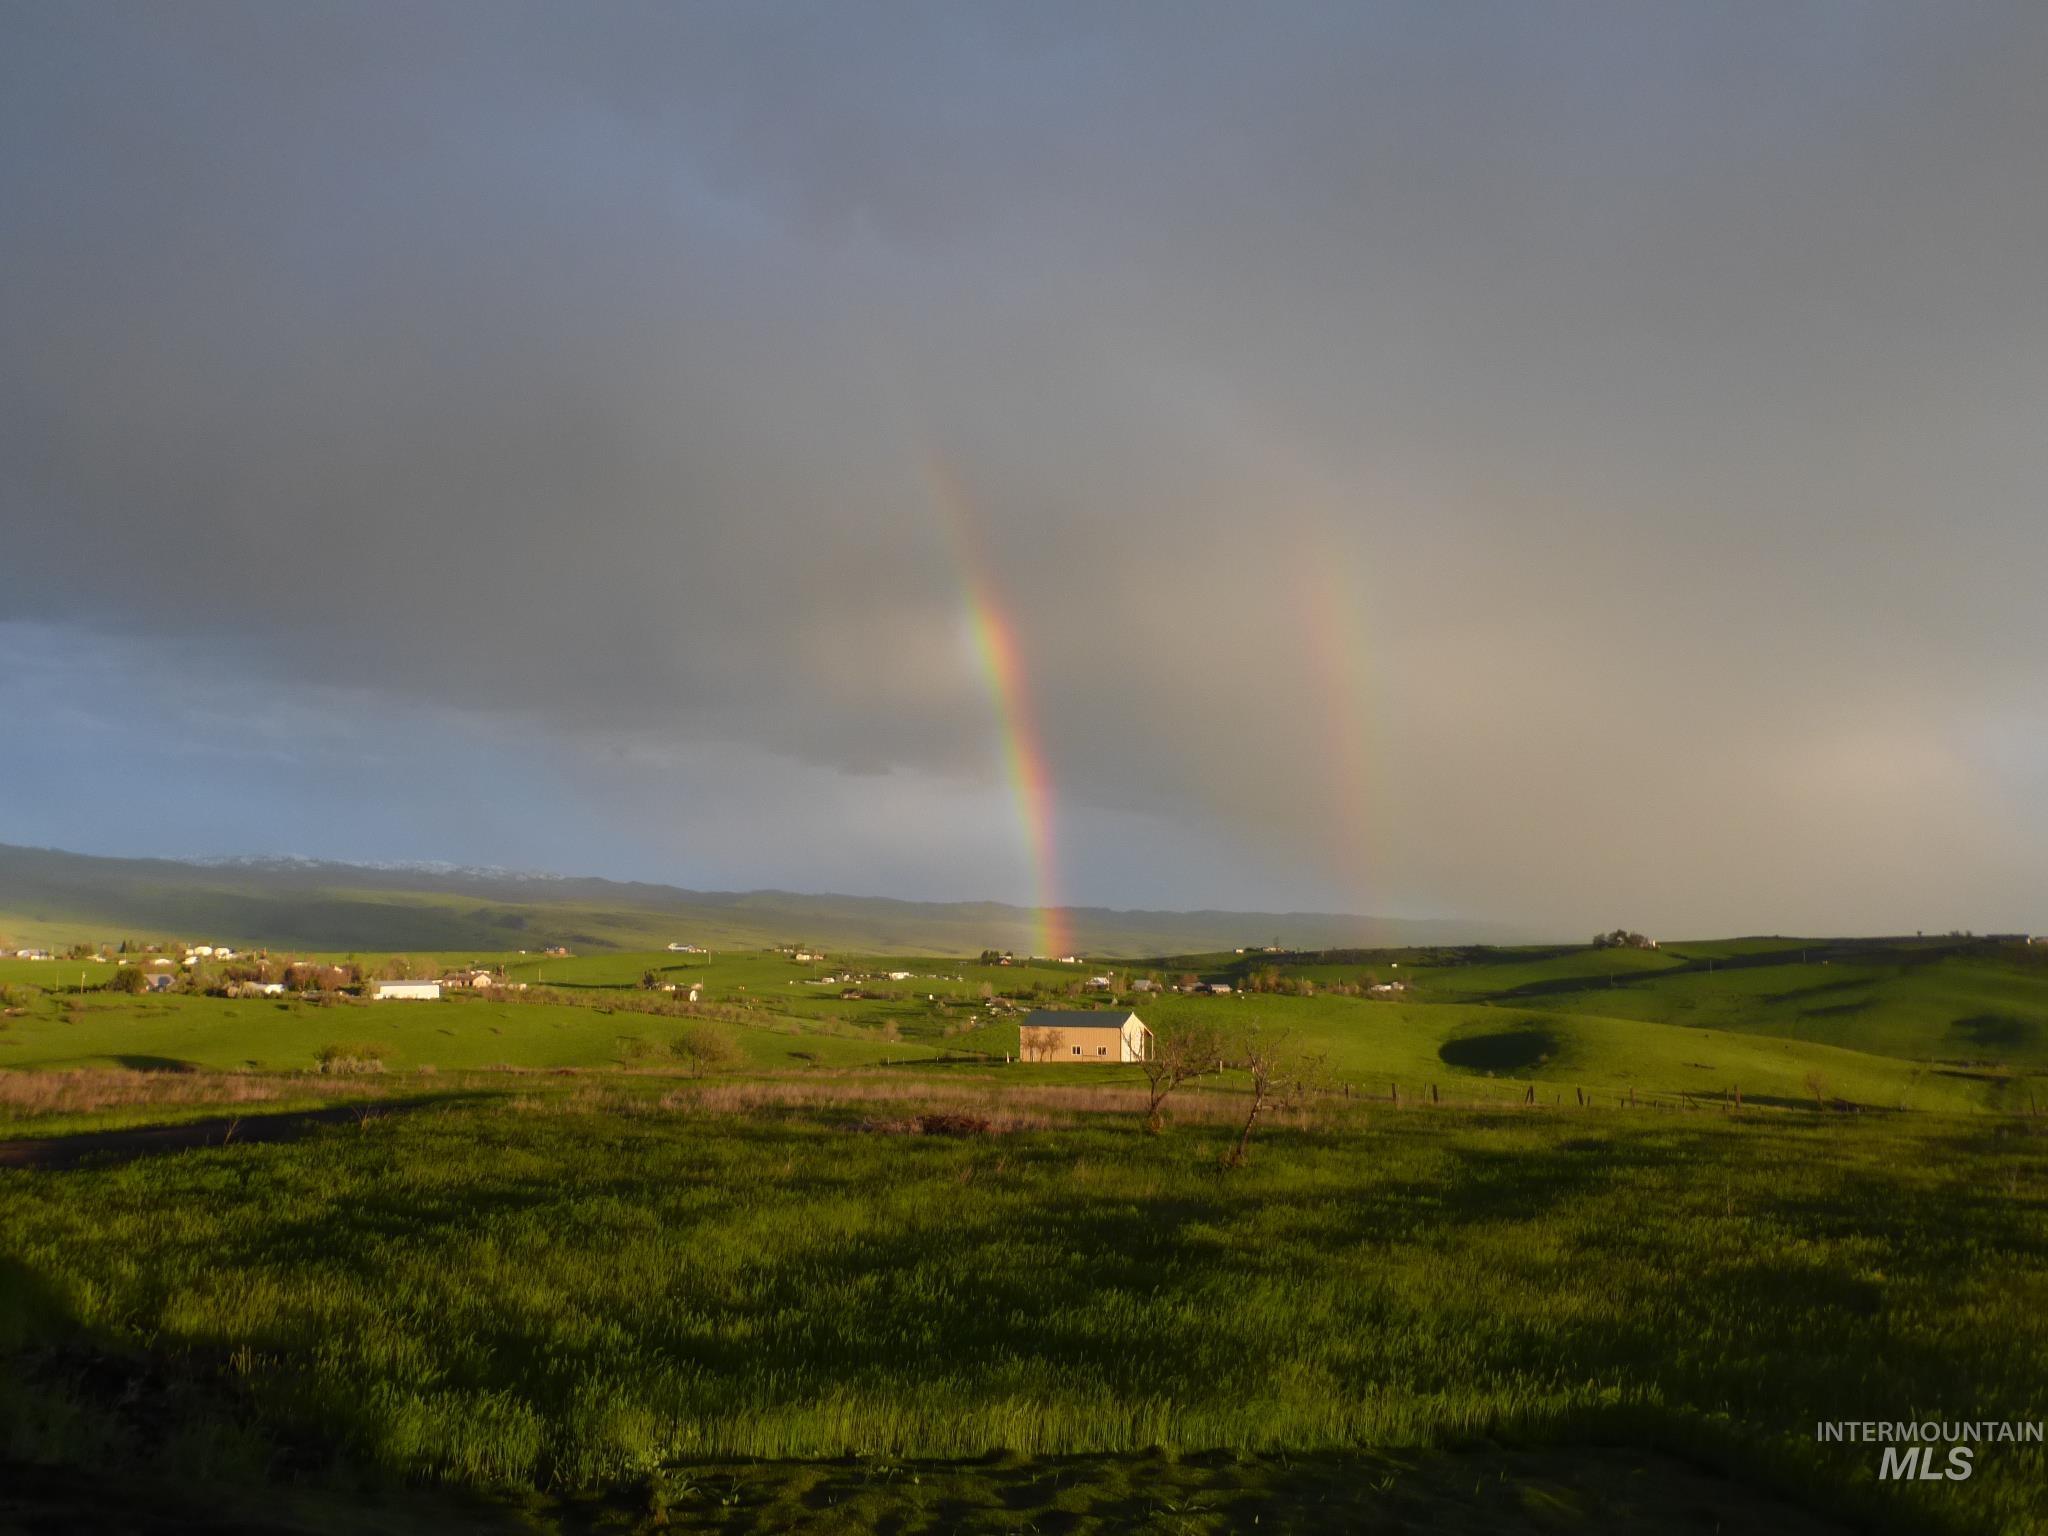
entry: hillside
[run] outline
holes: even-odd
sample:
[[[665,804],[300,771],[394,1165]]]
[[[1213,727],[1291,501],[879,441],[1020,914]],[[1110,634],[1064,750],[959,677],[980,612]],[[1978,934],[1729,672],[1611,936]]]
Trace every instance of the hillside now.
[[[166,936],[330,950],[501,950],[565,945],[580,949],[646,949],[678,939],[721,947],[750,947],[795,941],[896,953],[969,954],[991,946],[1027,952],[1033,943],[1033,913],[995,902],[923,903],[872,897],[763,891],[703,893],[660,884],[438,868],[384,868],[299,860],[210,863],[110,858],[0,844],[0,935],[24,944]],[[1299,949],[1515,941],[1529,936],[1489,924],[1312,913],[1128,911],[1070,907],[1065,914],[1081,953],[1131,956],[1278,942]]]

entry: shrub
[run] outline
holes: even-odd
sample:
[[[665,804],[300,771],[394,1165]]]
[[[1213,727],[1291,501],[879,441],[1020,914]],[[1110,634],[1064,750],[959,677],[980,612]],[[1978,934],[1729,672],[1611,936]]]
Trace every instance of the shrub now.
[[[378,1042],[358,1041],[329,1043],[321,1048],[316,1057],[321,1071],[327,1073],[370,1072],[383,1071],[386,1047]]]
[[[717,1070],[734,1065],[740,1060],[740,1052],[725,1036],[704,1026],[687,1026],[670,1044],[670,1054],[689,1067],[694,1074],[700,1075],[707,1070]]]

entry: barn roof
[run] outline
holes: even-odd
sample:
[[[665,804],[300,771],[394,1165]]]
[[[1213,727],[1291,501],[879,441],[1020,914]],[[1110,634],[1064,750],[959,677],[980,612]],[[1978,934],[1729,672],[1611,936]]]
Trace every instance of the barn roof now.
[[[1120,1009],[1104,1010],[1071,1010],[1037,1009],[1026,1015],[1020,1027],[1054,1029],[1098,1029],[1121,1030],[1129,1020],[1144,1023],[1133,1011]]]

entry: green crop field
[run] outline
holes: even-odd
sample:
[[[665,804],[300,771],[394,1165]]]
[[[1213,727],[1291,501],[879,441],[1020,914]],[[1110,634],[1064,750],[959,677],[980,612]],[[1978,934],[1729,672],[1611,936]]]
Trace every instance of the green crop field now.
[[[1315,1093],[1269,1115],[1244,1167],[1226,1165],[1251,1095],[1243,1070],[1207,1074],[1169,1100],[1165,1134],[1147,1136],[1138,1068],[1017,1062],[1019,1009],[1103,1004],[1086,966],[999,965],[917,956],[641,949],[554,956],[484,949],[291,956],[427,974],[478,963],[526,989],[405,1003],[342,995],[227,998],[218,965],[157,996],[112,989],[112,965],[0,961],[0,1433],[19,1502],[0,1490],[0,1526],[89,1509],[103,1525],[288,1511],[291,1529],[1123,1530],[1586,1529],[2029,1531],[2048,1519],[2042,1448],[1988,1446],[1968,1483],[1880,1482],[1871,1448],[1814,1443],[1823,1419],[2038,1419],[2048,1316],[2048,971],[2028,946],[1936,941],[1880,946],[1782,940],[1624,950],[1411,950],[1311,955],[1213,953],[1116,963],[1113,994],[1166,1040],[1205,1025],[1319,1062]],[[1190,976],[1252,989],[1217,995],[1133,990]]]

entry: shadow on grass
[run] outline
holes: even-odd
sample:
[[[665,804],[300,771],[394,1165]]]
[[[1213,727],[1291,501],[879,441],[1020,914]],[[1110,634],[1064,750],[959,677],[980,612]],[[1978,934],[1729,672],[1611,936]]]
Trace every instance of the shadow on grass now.
[[[103,1166],[151,1155],[206,1147],[299,1141],[325,1126],[355,1123],[485,1098],[483,1093],[451,1093],[414,1098],[369,1101],[309,1110],[275,1112],[257,1115],[221,1116],[166,1125],[146,1126],[0,1142],[0,1168],[55,1170],[75,1168],[87,1163]]]

